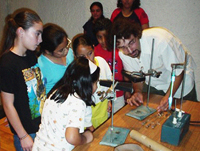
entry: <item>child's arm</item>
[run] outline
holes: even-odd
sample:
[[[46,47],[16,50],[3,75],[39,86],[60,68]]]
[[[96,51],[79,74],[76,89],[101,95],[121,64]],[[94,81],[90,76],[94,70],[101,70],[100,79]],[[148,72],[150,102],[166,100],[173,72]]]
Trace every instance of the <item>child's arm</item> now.
[[[85,130],[88,130],[92,132],[95,130],[94,126],[93,125],[91,126],[86,128]]]
[[[4,109],[4,110],[9,121],[12,126],[16,132],[19,138],[22,138],[20,139],[21,147],[25,150],[31,150],[33,143],[33,139],[28,135],[21,122],[15,107],[14,106],[14,94],[1,91],[1,96]]]
[[[83,133],[79,133],[79,129],[74,127],[68,127],[66,130],[65,135],[67,142],[71,144],[76,146],[78,145],[82,145],[88,143],[89,143],[93,140],[93,136],[92,132],[88,130]]]
[[[112,109],[112,103],[109,99],[108,101],[108,105],[107,112],[111,113]]]

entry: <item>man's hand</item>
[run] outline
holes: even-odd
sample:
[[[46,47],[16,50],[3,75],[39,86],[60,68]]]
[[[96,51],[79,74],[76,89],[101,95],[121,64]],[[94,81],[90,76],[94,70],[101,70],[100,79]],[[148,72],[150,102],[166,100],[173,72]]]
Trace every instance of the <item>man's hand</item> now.
[[[159,112],[162,112],[167,110],[169,106],[168,100],[168,96],[165,96],[161,99],[160,104],[157,108],[158,113]]]
[[[130,96],[133,95],[129,92],[124,92],[124,99],[126,100],[132,97]]]
[[[132,106],[134,105],[138,106],[143,103],[143,96],[141,92],[137,92],[133,93],[133,94],[128,100],[127,98],[127,103]]]
[[[157,111],[160,112],[165,111],[167,110],[169,106],[168,99],[170,95],[170,85],[164,97],[161,99],[160,104],[157,108]],[[183,72],[179,75],[175,77],[175,80],[173,88],[172,96],[175,94],[180,85],[182,81],[184,72],[182,71]]]

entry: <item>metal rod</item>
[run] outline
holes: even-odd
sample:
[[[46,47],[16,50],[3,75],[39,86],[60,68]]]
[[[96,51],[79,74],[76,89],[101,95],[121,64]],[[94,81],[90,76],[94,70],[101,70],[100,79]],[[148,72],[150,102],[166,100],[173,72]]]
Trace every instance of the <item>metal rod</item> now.
[[[152,69],[152,65],[153,63],[152,64],[153,60],[154,44],[154,38],[152,41],[152,50],[151,55],[150,68],[149,72],[150,71],[151,73]],[[151,81],[151,77],[152,75],[149,76],[148,88],[148,92],[147,101],[147,105],[146,105],[148,109],[149,101],[150,89]]]
[[[173,114],[173,119],[172,123],[175,124],[177,124],[177,120],[176,111],[176,98],[175,100],[175,110]]]
[[[153,59],[154,47],[154,38],[152,41],[152,49],[151,56],[150,69],[152,69]]]
[[[184,91],[185,81],[186,73],[187,59],[188,54],[185,50],[185,59],[184,68],[184,72],[182,84],[181,95],[181,100],[180,104],[181,102],[180,106],[179,117],[182,116],[182,106]]]
[[[177,100],[175,98],[175,107],[174,114],[175,112],[174,117],[177,118],[176,115],[176,111],[177,113],[176,108],[176,102]]]
[[[116,43],[116,35],[114,35],[114,40],[113,55],[113,81],[112,85],[113,89],[114,97],[112,101],[112,108],[111,123],[111,132],[113,129],[113,121],[114,107],[114,102],[116,98],[115,89],[115,85],[114,87],[115,83],[115,57]]]

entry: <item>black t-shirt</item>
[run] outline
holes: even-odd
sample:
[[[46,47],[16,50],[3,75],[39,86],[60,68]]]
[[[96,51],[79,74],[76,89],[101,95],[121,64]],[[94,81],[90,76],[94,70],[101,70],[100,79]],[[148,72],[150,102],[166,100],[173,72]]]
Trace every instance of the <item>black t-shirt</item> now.
[[[0,60],[0,77],[1,91],[3,91],[9,93],[14,94],[14,106],[16,109],[22,124],[28,134],[32,133],[36,133],[38,131],[40,122],[41,120],[41,116],[39,112],[40,104],[40,99],[38,99],[37,93],[39,85],[39,82],[41,82],[40,77],[41,79],[41,73],[38,67],[37,63],[37,59],[34,53],[34,52],[28,50],[26,54],[26,56],[19,56],[10,51],[2,56]],[[11,124],[10,125],[11,130],[15,135],[16,133]],[[10,100],[5,100],[8,101]]]
[[[89,20],[84,24],[83,28],[86,32],[86,36],[87,34],[88,38],[90,38],[90,39],[95,46],[98,45],[98,41],[96,37],[96,36],[93,31],[94,25],[94,24],[91,19]]]
[[[114,21],[118,19],[119,18],[123,17],[124,18],[126,18],[132,22],[135,22],[140,24],[141,25],[140,21],[138,17],[134,11],[133,12],[129,17],[124,17],[122,13],[121,11],[115,18]]]

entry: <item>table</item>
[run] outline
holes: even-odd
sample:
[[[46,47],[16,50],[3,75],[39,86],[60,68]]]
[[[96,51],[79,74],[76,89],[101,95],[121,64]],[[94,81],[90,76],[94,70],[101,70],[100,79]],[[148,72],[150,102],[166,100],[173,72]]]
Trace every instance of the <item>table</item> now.
[[[164,123],[167,118],[160,121],[161,125],[157,125],[153,130],[151,127],[147,128],[143,125],[142,124],[146,119],[151,118],[151,117],[156,115],[158,113],[155,113],[151,115],[142,121],[140,121],[134,118],[130,117],[124,114],[137,107],[133,106],[132,108],[130,105],[126,105],[114,115],[113,122],[114,127],[119,127],[126,128],[130,129],[130,131],[133,129],[144,135],[145,135],[155,141],[168,148],[175,151],[195,151],[200,150],[200,126],[194,126],[190,125],[189,130],[184,137],[180,143],[179,146],[174,146],[160,141],[162,124]],[[108,129],[109,126],[111,126],[111,119],[108,119],[107,121],[98,128],[97,128],[93,134],[94,135],[94,139],[91,143],[75,147],[73,151],[81,151],[113,151],[114,147],[102,145],[99,144],[103,137],[106,133]],[[183,101],[182,108],[187,113],[191,114],[191,121],[200,121],[200,104],[199,102],[187,101]],[[156,109],[162,96],[155,95],[151,95],[150,97],[149,106]],[[125,144],[131,143],[140,145],[144,151],[151,151],[151,149],[140,143],[130,137],[129,133],[125,141]],[[177,109],[180,106],[177,101]]]

